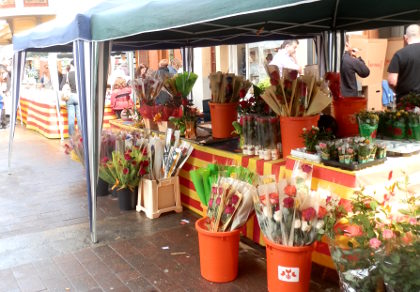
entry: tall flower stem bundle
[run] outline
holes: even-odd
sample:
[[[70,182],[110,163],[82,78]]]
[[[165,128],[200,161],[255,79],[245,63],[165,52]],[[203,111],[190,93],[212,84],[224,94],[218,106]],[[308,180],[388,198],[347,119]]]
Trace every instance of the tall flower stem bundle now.
[[[281,78],[278,70],[276,70],[269,72],[270,78],[271,86],[265,89],[265,91],[261,96],[274,112],[280,116],[293,117],[308,116],[320,113],[324,109],[331,103],[330,92],[327,85],[322,81],[316,81],[315,77],[311,75],[297,77],[297,71],[291,70],[283,70],[283,75]]]
[[[216,103],[229,103],[238,102],[240,98],[244,97],[248,91],[252,84],[250,81],[246,80],[241,76],[237,76],[232,73],[224,73],[220,72],[212,73],[209,75],[211,95],[211,102]]]

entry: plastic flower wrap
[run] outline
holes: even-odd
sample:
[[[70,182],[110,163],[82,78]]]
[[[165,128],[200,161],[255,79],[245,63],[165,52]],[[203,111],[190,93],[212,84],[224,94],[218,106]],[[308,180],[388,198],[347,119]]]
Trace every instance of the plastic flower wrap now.
[[[253,185],[257,177],[246,168],[238,166],[226,166],[214,164],[210,164],[205,168],[201,168],[196,170],[190,171],[190,175],[198,195],[202,204],[208,207],[207,215],[210,220],[210,225],[209,230],[216,231],[225,231],[238,229],[245,224],[248,219],[249,215],[253,208],[252,198],[256,190]]]
[[[325,215],[325,208],[320,207],[320,198],[317,193],[310,191],[312,175],[312,165],[296,162],[290,181],[281,179],[278,183],[274,182],[263,183],[258,186],[258,193],[254,198],[254,205],[260,227],[266,238],[276,243],[289,246],[298,246],[311,245],[317,238],[319,232],[323,230],[323,223],[319,224]]]

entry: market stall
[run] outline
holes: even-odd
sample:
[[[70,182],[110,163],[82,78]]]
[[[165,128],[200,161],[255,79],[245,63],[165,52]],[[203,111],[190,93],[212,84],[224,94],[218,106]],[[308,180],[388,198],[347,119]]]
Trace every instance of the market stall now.
[[[227,7],[225,1],[190,2],[148,2],[128,1],[108,4],[101,8],[105,13],[98,13],[101,9],[96,9],[85,15],[80,15],[68,25],[59,27],[47,32],[43,31],[14,39],[15,50],[23,53],[16,53],[14,65],[15,72],[14,87],[15,113],[19,96],[19,77],[24,60],[24,51],[35,48],[48,51],[63,49],[67,51],[73,48],[76,55],[76,68],[80,74],[78,83],[84,132],[84,142],[90,159],[86,168],[89,182],[95,182],[97,177],[98,151],[102,116],[103,100],[98,96],[103,95],[105,88],[104,80],[106,75],[107,57],[111,49],[110,39],[116,40],[113,48],[119,50],[180,47],[185,46],[197,46],[252,42],[268,39],[287,39],[290,35],[304,37],[327,31],[365,29],[406,23],[407,19],[419,19],[418,1],[405,1],[404,4],[388,1],[379,8],[375,2],[367,4],[366,1],[339,2],[332,1],[275,1],[275,3],[249,1],[243,2],[239,6],[233,5]],[[95,184],[89,183],[88,190],[92,216],[95,212],[94,196]],[[85,58],[95,60],[93,68],[84,68]],[[92,241],[96,241],[94,221],[91,219]],[[185,18],[184,7],[189,7],[189,19]],[[140,23],[136,20],[140,16],[147,19]],[[83,42],[91,39],[95,41],[92,45]],[[203,5],[207,5],[206,12],[203,16]],[[113,5],[121,6],[111,11]]]
[[[26,128],[34,130],[49,138],[61,138],[59,119],[57,115],[56,98],[56,94],[53,90],[43,89],[22,89],[21,92],[22,92],[20,102],[20,109],[22,113],[22,121],[26,126]],[[110,128],[109,121],[116,118],[116,117],[109,104],[106,104],[104,110],[103,128]],[[68,137],[67,110],[65,106],[60,106],[60,118],[63,122],[64,127],[63,134],[64,139]],[[16,117],[20,120],[20,114]]]

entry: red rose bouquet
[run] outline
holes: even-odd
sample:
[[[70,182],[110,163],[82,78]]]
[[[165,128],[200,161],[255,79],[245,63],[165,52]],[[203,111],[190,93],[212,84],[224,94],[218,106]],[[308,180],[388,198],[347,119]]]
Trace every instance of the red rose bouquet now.
[[[258,195],[254,196],[254,205],[260,227],[266,238],[273,242],[289,246],[299,246],[310,245],[316,240],[324,225],[323,219],[326,214],[325,207],[321,205],[321,200],[317,193],[310,191],[311,180],[312,176],[312,166],[298,162],[295,165],[290,181],[282,180],[277,183],[275,182],[264,183],[258,186]]]

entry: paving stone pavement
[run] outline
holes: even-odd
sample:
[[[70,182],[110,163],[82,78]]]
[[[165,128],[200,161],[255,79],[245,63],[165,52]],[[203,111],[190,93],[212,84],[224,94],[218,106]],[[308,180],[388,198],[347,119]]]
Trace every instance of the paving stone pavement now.
[[[151,220],[134,211],[120,211],[116,200],[110,196],[98,198],[97,211],[97,222],[98,244],[91,244],[88,219],[86,184],[83,167],[66,155],[60,140],[50,140],[37,133],[18,125],[16,129],[12,163],[12,171],[9,176],[7,167],[8,147],[8,131],[0,130],[0,291],[214,291],[267,291],[265,253],[263,248],[245,240],[241,242],[239,260],[239,274],[237,279],[231,283],[217,284],[206,281],[200,275],[197,235],[193,225],[198,216],[186,210],[181,214],[171,213],[162,215],[159,219]],[[314,264],[310,291],[339,291],[333,272],[332,277],[322,278],[326,270]],[[190,224],[182,224],[181,219],[187,219]]]

